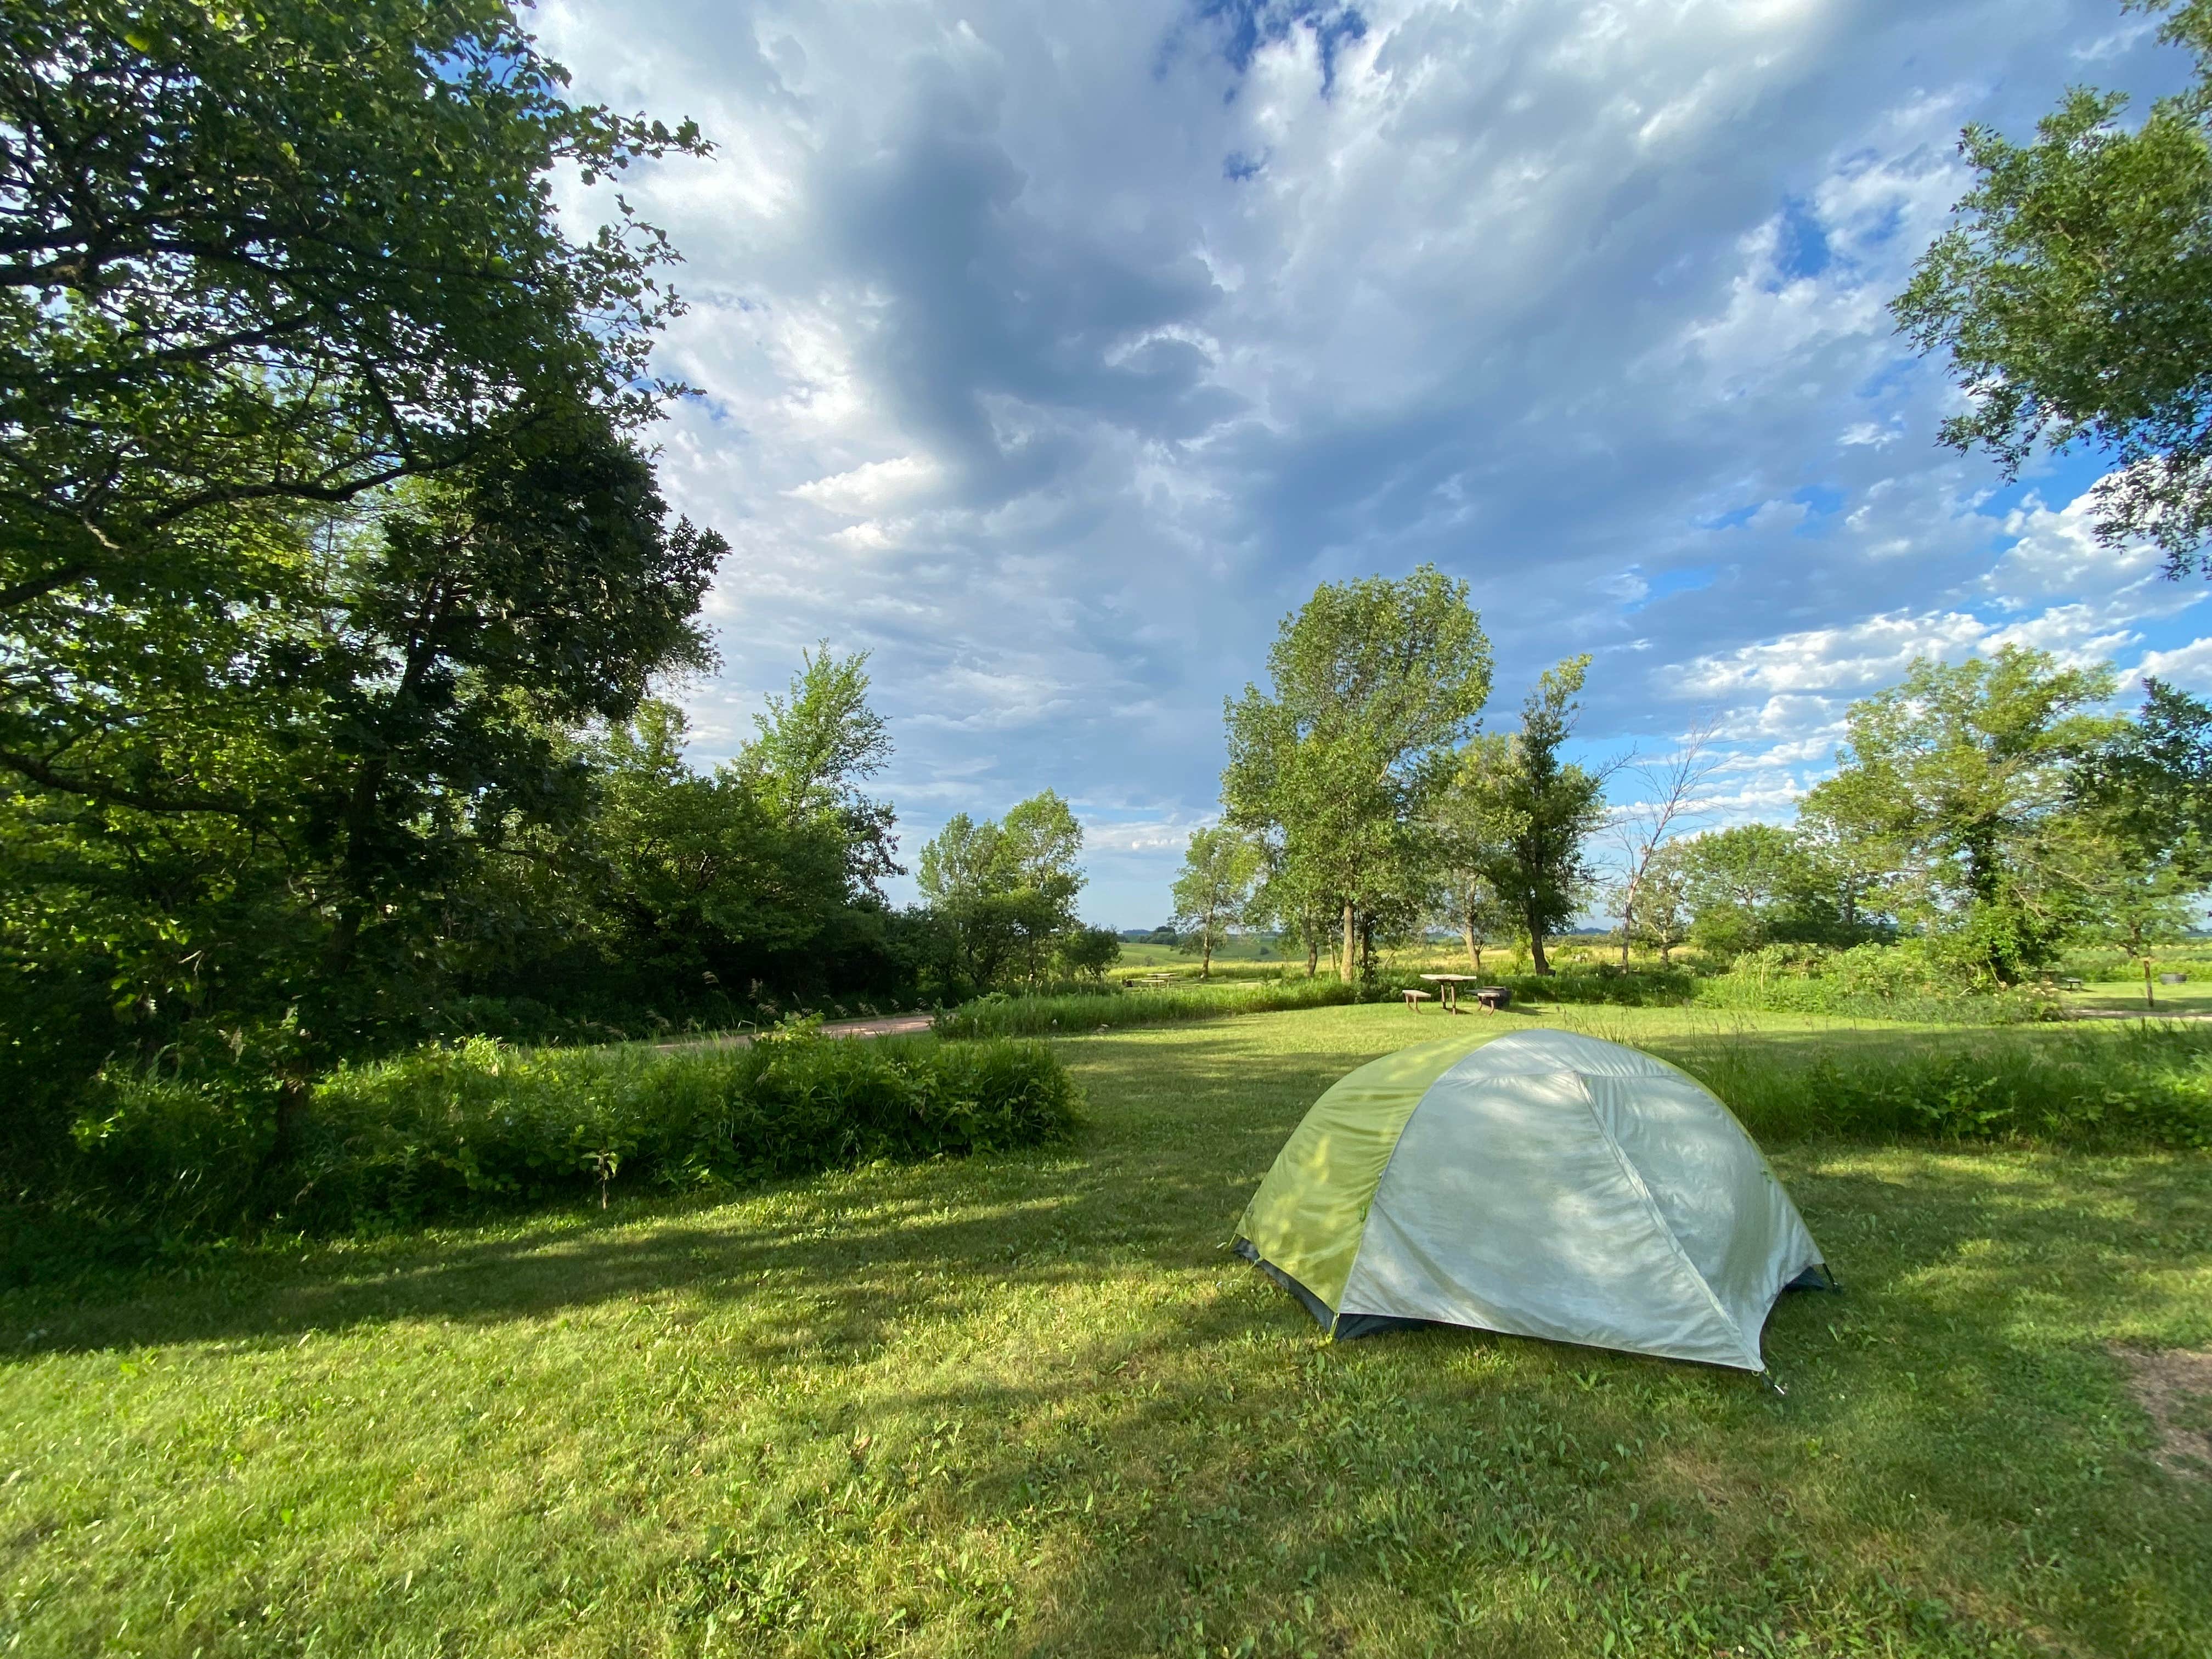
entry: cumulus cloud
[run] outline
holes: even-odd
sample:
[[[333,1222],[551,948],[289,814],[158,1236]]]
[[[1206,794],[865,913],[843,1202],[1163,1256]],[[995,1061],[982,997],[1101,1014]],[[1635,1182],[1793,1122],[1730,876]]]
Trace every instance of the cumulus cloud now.
[[[914,843],[954,810],[991,814],[1046,785],[1076,800],[1092,828],[1095,915],[1128,924],[1156,921],[1183,836],[1213,808],[1223,698],[1260,675],[1273,626],[1322,580],[1434,562],[1468,580],[1498,647],[1499,707],[1559,655],[1598,653],[1586,729],[1597,744],[1652,738],[1705,706],[1725,714],[1743,811],[1773,808],[1817,766],[1843,705],[1923,652],[1960,653],[2010,637],[2071,653],[2180,653],[2182,594],[2086,541],[2079,470],[2032,481],[2033,498],[1931,441],[1953,393],[1895,337],[1885,305],[1960,189],[1954,134],[1970,118],[2023,129],[2091,56],[2102,82],[2159,90],[2171,53],[2114,33],[2106,0],[1687,0],[1676,6],[1197,3],[678,5],[673,0],[551,0],[535,16],[585,97],[698,119],[720,148],[714,162],[637,169],[622,186],[682,247],[690,313],[669,334],[663,366],[702,390],[662,432],[667,488],[735,547],[710,606],[726,666],[690,696],[704,759],[749,728],[748,713],[815,640],[867,651],[901,750],[886,783]]]

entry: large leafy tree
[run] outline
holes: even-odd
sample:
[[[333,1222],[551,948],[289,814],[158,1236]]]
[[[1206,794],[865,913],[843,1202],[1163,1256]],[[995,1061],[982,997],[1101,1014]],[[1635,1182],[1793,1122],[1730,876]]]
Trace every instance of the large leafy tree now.
[[[33,931],[73,894],[102,928],[46,961],[48,975],[106,981],[141,1031],[174,1037],[182,1021],[213,1016],[289,1079],[293,1101],[307,1070],[361,1044],[415,1030],[449,968],[450,942],[471,933],[502,865],[580,822],[592,800],[587,765],[565,733],[634,714],[654,676],[708,660],[695,612],[723,547],[718,537],[669,517],[646,459],[600,417],[586,414],[380,499],[312,551],[304,581],[280,604],[224,617],[228,659],[213,654],[208,632],[144,640],[136,669],[119,656],[100,679],[73,679],[67,652],[29,658],[41,694],[0,703],[0,744],[36,786],[18,787],[2,854],[42,890],[12,894],[2,932]]]
[[[1066,801],[1049,789],[1011,808],[1003,821],[975,820],[957,813],[921,851],[916,880],[925,900],[955,939],[958,970],[974,986],[992,986],[1018,965],[1030,983],[1041,978],[1058,945],[1079,931],[1074,905],[1085,880],[1079,864],[1082,830]]]
[[[864,651],[839,657],[824,644],[802,655],[802,665],[785,695],[769,696],[765,712],[755,719],[758,734],[737,762],[788,826],[817,822],[840,838],[847,850],[848,873],[856,892],[878,896],[883,878],[904,872],[896,861],[895,811],[891,803],[869,797],[863,787],[888,764],[893,750],[887,723],[868,702],[871,683]]]
[[[342,8],[296,0],[258,6],[0,3],[0,766],[9,888],[0,935],[46,1010],[76,1009],[94,1059],[109,1048],[85,987],[101,985],[112,1017],[165,1052],[185,1020],[292,1047],[291,1073],[419,1015],[458,939],[522,886],[499,874],[586,811],[592,791],[568,728],[628,717],[654,675],[704,659],[694,615],[721,542],[668,516],[632,432],[673,389],[649,378],[649,340],[675,307],[657,274],[673,253],[618,202],[605,230],[573,240],[551,209],[553,173],[614,174],[641,157],[703,149],[696,134],[574,106],[507,7],[484,0],[374,0]]]
[[[1689,913],[1689,936],[1709,957],[1723,961],[1747,951],[1778,942],[1840,943],[1841,927],[1814,849],[1796,829],[1754,822],[1698,835],[1677,844],[1676,868],[1682,902]]]
[[[2135,717],[2116,730],[2080,777],[2082,799],[2106,816],[2109,831],[2124,836],[2149,856],[2170,858],[2200,879],[2212,879],[2212,706],[2154,677],[2144,681],[2145,703]]]
[[[504,0],[282,0],[230,9],[179,0],[7,0],[0,8],[0,613],[30,632],[69,629],[102,603],[221,599],[254,592],[285,538],[244,532],[410,476],[435,472],[581,404],[635,424],[671,389],[647,377],[648,343],[675,303],[655,274],[673,256],[662,236],[617,200],[608,226],[580,241],[564,234],[550,200],[556,170],[605,178],[646,157],[705,149],[696,132],[570,103],[562,68],[541,57]]]
[[[1434,861],[1432,806],[1449,780],[1457,752],[1487,697],[1491,675],[1490,648],[1462,583],[1425,565],[1401,580],[1376,578],[1322,586],[1296,615],[1285,619],[1267,659],[1271,691],[1251,686],[1226,706],[1229,762],[1222,780],[1226,822],[1269,847],[1273,889],[1295,906],[1324,904],[1341,919],[1344,976],[1358,972],[1363,920],[1413,919],[1426,910],[1428,875]]]
[[[1850,706],[1841,770],[1809,795],[1807,805],[1889,872],[1881,897],[1903,919],[1936,933],[1972,970],[2008,984],[2048,961],[2081,921],[2084,842],[2077,805],[2081,769],[2112,739],[2121,722],[2098,711],[2115,689],[2109,669],[2064,667],[2047,653],[2007,646],[1993,655],[1954,665],[1917,660],[1901,684]]]
[[[2081,861],[2088,932],[2137,956],[2201,921],[2203,891],[2212,880],[2212,706],[2154,678],[2145,681],[2146,702],[2134,718],[2120,725],[2078,774],[2075,785],[2087,847]]]
[[[2033,142],[2017,144],[1988,127],[1968,127],[1960,142],[1976,182],[1955,209],[1956,223],[1930,247],[1893,309],[1901,326],[1923,350],[1945,352],[1970,404],[1942,427],[1944,441],[1963,450],[1985,448],[2012,474],[2040,447],[2085,443],[2115,458],[2119,466],[2098,487],[2099,535],[2110,544],[2147,537],[2166,551],[2174,574],[2197,562],[2212,526],[2212,0],[2147,0],[2136,9],[2166,14],[2161,37],[2197,54],[2197,78],[2186,92],[2155,102],[2139,126],[2124,125],[2124,97],[2076,88],[2039,125]]]
[[[836,990],[856,993],[885,988],[884,949],[893,919],[876,887],[891,808],[860,795],[860,784],[887,758],[888,735],[866,701],[859,657],[839,658],[811,653],[785,696],[769,698],[759,738],[732,762],[702,774],[684,761],[684,720],[672,706],[653,701],[591,747],[599,800],[589,817],[567,837],[554,862],[556,878],[583,899],[576,918],[588,935],[586,961],[572,964],[617,994],[609,1000],[681,1012],[686,1002],[756,1006]],[[526,952],[509,983],[527,988],[536,965]],[[542,907],[557,915],[561,894]]]
[[[1471,744],[1461,763],[1445,818],[1463,823],[1468,842],[1480,848],[1480,872],[1515,916],[1529,943],[1535,972],[1548,974],[1546,940],[1573,918],[1591,890],[1594,875],[1588,852],[1589,839],[1605,823],[1604,777],[1564,758],[1561,750],[1573,731],[1589,658],[1580,654],[1545,671],[1524,702],[1520,728],[1511,734],[1487,733]]]

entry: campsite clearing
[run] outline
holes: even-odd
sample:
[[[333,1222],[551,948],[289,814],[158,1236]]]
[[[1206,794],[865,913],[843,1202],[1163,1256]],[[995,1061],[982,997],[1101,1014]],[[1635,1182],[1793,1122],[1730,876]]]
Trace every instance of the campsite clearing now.
[[[1328,1345],[1294,1301],[1226,1249],[1238,1212],[1305,1108],[1352,1065],[1437,1031],[1392,1004],[1295,1012],[1064,1041],[1089,1096],[1090,1127],[1060,1149],[833,1175],[715,1201],[677,1199],[327,1245],[210,1255],[165,1272],[104,1274],[0,1296],[0,1650],[29,1653],[916,1654],[2193,1654],[2212,1648],[2212,1476],[2160,1464],[2160,1433],[2130,1389],[2131,1355],[2212,1345],[2212,1158],[1792,1141],[1769,1149],[1846,1293],[1784,1297],[1765,1340],[1786,1396],[1746,1374],[1449,1329]],[[1665,1052],[1893,1048],[1921,1034],[1805,1018],[1595,1008],[1548,1018]]]

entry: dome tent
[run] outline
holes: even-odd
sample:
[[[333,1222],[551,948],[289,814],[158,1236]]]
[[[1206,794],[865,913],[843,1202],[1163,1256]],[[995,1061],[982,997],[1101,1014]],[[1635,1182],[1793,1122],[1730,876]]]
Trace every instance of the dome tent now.
[[[1239,1222],[1237,1249],[1292,1291],[1334,1336],[1348,1338],[1407,1322],[1446,1323],[1763,1371],[1759,1333],[1784,1286],[1828,1283],[1818,1247],[1763,1156],[1725,1106],[1686,1073],[1632,1048],[1568,1032],[1519,1031],[1471,1048],[1465,1036],[1416,1046],[1358,1068],[1326,1091],[1292,1134]]]

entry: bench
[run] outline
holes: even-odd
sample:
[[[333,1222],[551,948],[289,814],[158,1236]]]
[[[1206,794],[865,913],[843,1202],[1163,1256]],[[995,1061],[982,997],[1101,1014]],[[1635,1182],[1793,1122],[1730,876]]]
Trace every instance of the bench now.
[[[1401,994],[1410,1012],[1418,1012],[1419,1004],[1423,1001],[1431,1000],[1431,993],[1415,989],[1406,989]]]
[[[1486,1012],[1495,1012],[1510,1006],[1511,994],[1510,987],[1483,987],[1477,988],[1474,994],[1477,1001]]]

